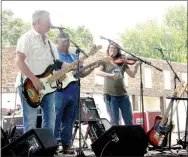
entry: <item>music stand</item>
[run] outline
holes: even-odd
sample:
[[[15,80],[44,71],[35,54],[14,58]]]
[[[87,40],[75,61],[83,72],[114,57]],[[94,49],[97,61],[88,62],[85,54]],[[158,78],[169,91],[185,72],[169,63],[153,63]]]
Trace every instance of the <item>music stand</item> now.
[[[167,99],[176,100],[182,100],[187,101],[187,110],[186,115],[185,130],[185,136],[184,134],[185,140],[184,138],[185,141],[184,142],[181,140],[178,141],[178,144],[182,145],[184,150],[185,148],[186,150],[186,146],[187,142],[186,143],[187,138],[188,124],[188,98],[183,98],[185,97],[181,98],[183,97],[167,97]],[[171,138],[171,133],[170,131],[169,140],[169,146],[170,148]],[[171,112],[171,116],[170,123],[172,123],[172,109]],[[180,120],[178,119],[177,119],[178,121]]]
[[[162,48],[160,48],[158,49],[162,56],[162,57],[167,63],[172,71],[174,75],[174,92],[176,89],[176,80],[178,80],[181,84],[181,80],[180,79],[174,70],[169,62],[164,55]],[[179,131],[179,121],[177,121],[178,133],[178,137],[180,140]],[[176,107],[176,111],[177,119],[179,119],[178,108],[179,107]],[[185,91],[188,93],[186,89]],[[173,100],[175,99],[174,97]],[[170,137],[171,139],[171,136]]]

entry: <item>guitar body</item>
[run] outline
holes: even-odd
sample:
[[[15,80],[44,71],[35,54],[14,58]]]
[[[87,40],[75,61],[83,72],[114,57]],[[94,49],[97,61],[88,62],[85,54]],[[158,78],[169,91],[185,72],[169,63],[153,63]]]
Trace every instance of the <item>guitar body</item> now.
[[[55,69],[55,65],[54,64],[50,65],[49,65],[43,74],[39,75],[36,75],[36,77],[40,79],[40,82],[41,80],[44,86],[44,89],[40,90],[36,90],[31,80],[30,79],[26,79],[24,83],[24,90],[23,92],[27,102],[31,107],[36,108],[41,104],[43,99],[45,95],[53,92],[56,90],[55,83],[52,85],[49,84],[48,79],[48,78],[52,76],[52,73]]]
[[[162,119],[162,117],[161,116],[157,116],[155,119],[155,123],[153,127],[149,130],[147,134],[149,141],[149,143],[153,146],[157,148],[161,148],[166,146],[167,144],[168,136],[169,132],[171,132],[173,128],[173,125],[167,125],[169,124],[161,125],[160,124],[160,123]]]
[[[73,72],[74,71],[69,71],[71,72],[66,73],[62,82],[61,81],[62,85],[62,89],[66,88],[71,82],[77,81],[78,80],[74,77]]]
[[[171,100],[167,108],[166,107],[166,111],[163,115],[163,117],[157,116],[155,119],[155,123],[153,127],[149,130],[147,134],[150,144],[157,148],[161,149],[167,145],[167,141],[169,132],[173,132],[172,131],[174,127],[174,124],[167,124],[168,120],[168,115],[173,105],[174,101],[172,98]],[[184,94],[186,89],[188,86],[188,85],[185,81],[182,85],[182,83],[177,86],[175,91],[173,95],[173,97],[180,97]],[[180,100],[176,101],[175,107],[177,107],[178,101]],[[172,112],[171,114],[173,114]]]

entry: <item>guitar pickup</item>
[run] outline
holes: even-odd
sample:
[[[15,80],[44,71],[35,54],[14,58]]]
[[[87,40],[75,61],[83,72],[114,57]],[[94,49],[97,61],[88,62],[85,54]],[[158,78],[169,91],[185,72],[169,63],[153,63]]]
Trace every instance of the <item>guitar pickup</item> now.
[[[45,90],[45,86],[44,85],[42,86],[43,90]]]

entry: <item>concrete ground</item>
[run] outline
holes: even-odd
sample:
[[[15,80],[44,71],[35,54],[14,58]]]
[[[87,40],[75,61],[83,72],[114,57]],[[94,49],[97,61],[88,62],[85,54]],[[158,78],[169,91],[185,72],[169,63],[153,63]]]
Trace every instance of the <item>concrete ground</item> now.
[[[144,156],[147,157],[155,156],[158,157],[176,157],[174,156],[188,157],[188,150],[185,149],[180,145],[177,145],[178,135],[177,133],[172,133],[171,140],[171,144],[172,148],[179,147],[181,148],[179,149],[169,149],[161,151],[155,149],[150,149],[150,147],[148,147],[147,152]],[[79,140],[78,135],[77,133],[76,138],[74,142],[74,146],[73,149],[75,150],[75,154],[73,155],[66,155],[61,153],[62,148],[63,147],[59,146],[59,153],[54,157],[58,157],[77,156],[77,153],[76,148],[78,151],[79,145]],[[91,143],[90,139],[88,138],[86,141],[88,148],[84,148],[82,149],[85,156],[94,157],[95,157],[95,153],[92,150],[90,145]],[[180,139],[184,140],[184,133],[180,133]],[[82,143],[83,145],[83,140]],[[188,149],[188,145],[187,148]],[[167,146],[168,148],[168,145]]]

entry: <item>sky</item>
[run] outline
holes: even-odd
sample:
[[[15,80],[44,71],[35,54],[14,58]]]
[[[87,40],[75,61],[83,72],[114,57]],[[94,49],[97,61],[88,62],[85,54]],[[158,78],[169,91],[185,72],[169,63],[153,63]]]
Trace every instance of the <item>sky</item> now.
[[[128,28],[133,28],[138,23],[145,23],[146,21],[151,19],[156,20],[160,24],[162,20],[166,8],[178,5],[182,5],[187,6],[187,1],[2,1],[2,9],[11,9],[16,17],[20,17],[27,22],[31,22],[31,18],[32,14],[35,10],[42,9],[49,11],[51,15],[51,21],[54,26],[59,26],[60,24],[71,27],[76,28],[77,26],[84,25],[90,30],[94,37],[95,44],[107,45],[109,43],[105,40],[100,39],[100,35],[118,42],[119,38],[118,34],[124,32]]]

